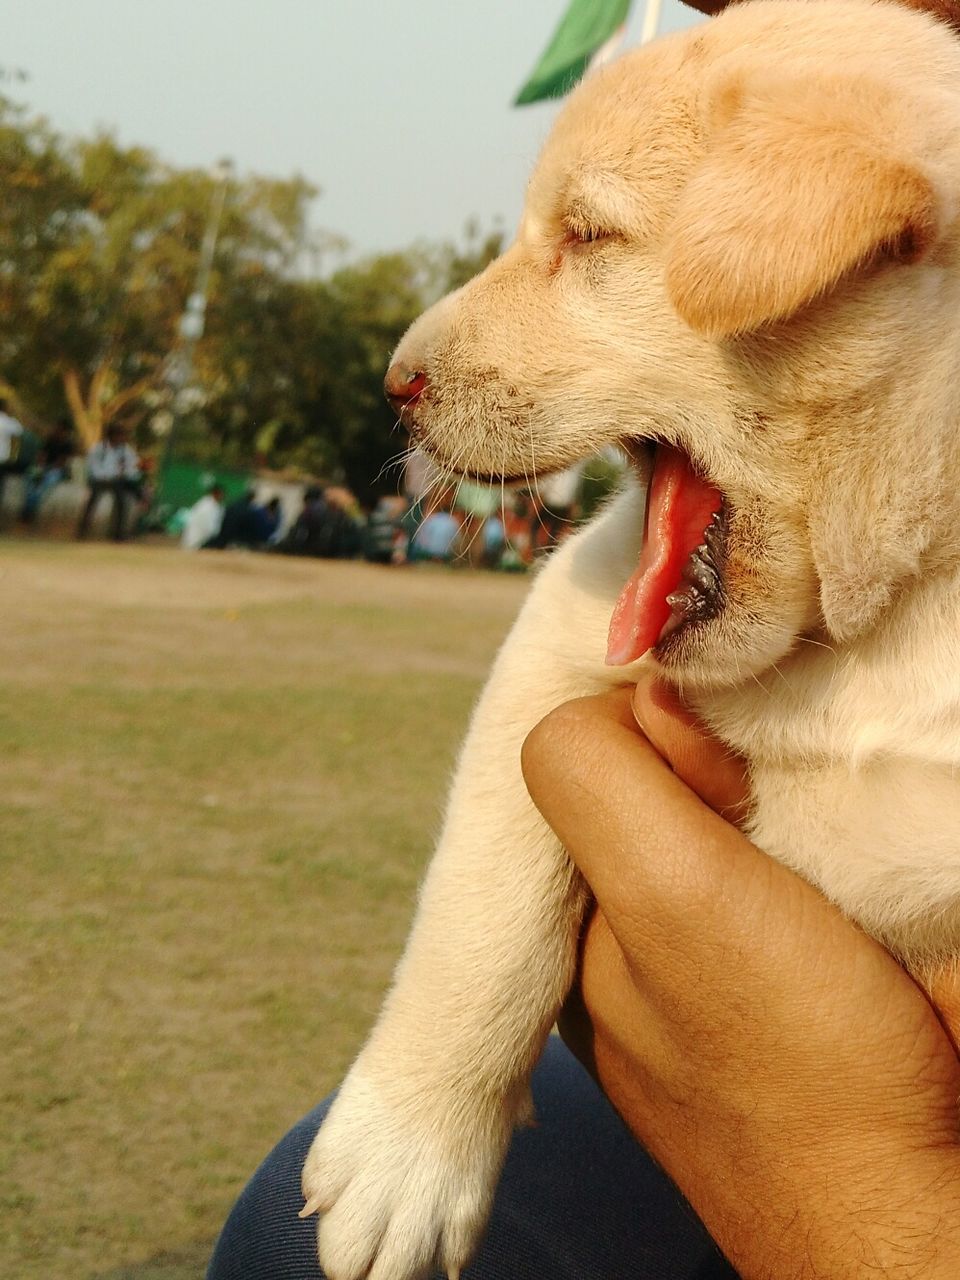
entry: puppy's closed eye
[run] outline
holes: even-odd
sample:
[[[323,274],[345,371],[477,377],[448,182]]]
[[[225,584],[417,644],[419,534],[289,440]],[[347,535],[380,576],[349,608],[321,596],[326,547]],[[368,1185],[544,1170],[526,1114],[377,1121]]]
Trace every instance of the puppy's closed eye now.
[[[587,257],[594,251],[620,238],[619,234],[595,222],[570,219],[565,219],[561,224],[559,241],[550,263],[551,274],[558,273],[565,261],[571,258]]]
[[[590,246],[611,240],[616,236],[615,232],[597,225],[577,221],[564,223],[564,230],[563,247],[571,249],[575,251],[589,248]]]

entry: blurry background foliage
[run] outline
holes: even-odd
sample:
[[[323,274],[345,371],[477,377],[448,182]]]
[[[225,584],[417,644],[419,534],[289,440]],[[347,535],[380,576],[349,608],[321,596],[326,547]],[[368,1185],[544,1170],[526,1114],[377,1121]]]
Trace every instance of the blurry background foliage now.
[[[144,147],[123,147],[106,132],[91,139],[65,139],[8,97],[0,98],[0,387],[26,423],[40,428],[68,414],[84,447],[97,440],[106,424],[117,421],[133,431],[142,449],[157,443],[155,428],[169,423],[180,318],[195,281],[198,258],[218,179],[203,171],[174,169]],[[233,466],[287,468],[345,482],[367,501],[374,487],[396,491],[395,472],[375,480],[387,459],[402,447],[380,389],[388,355],[402,332],[426,305],[480,271],[501,249],[502,233],[468,226],[462,244],[422,245],[365,260],[323,275],[317,233],[309,229],[309,207],[319,192],[301,177],[282,179],[230,176],[209,287],[205,332],[198,344],[189,413],[178,429],[177,455]]]

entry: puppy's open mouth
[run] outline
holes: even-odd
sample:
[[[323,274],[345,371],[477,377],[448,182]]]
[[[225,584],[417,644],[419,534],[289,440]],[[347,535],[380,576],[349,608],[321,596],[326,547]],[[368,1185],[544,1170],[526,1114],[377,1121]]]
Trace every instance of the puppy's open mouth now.
[[[726,511],[722,492],[698,474],[686,453],[658,442],[640,469],[649,474],[644,533],[638,566],[625,585],[617,601],[610,623],[606,663],[614,666],[627,665],[666,640],[716,616],[724,603],[723,571],[725,556]]]

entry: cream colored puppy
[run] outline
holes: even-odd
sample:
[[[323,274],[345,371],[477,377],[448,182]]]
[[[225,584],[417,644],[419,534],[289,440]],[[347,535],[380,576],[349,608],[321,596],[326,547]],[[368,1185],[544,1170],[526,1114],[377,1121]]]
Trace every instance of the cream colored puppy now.
[[[512,1129],[529,1116],[528,1077],[571,980],[584,892],[563,850],[529,802],[519,771],[520,744],[533,725],[560,702],[632,679],[638,662],[656,664],[751,768],[754,840],[813,882],[917,971],[960,954],[960,501],[960,43],[930,18],[878,0],[759,0],[631,55],[585,82],[560,117],[533,177],[519,237],[500,260],[416,322],[399,346],[386,384],[412,433],[444,463],[480,474],[520,476],[562,466],[610,441],[625,442],[637,459],[637,479],[593,525],[564,545],[537,579],[475,712],[409,943],[383,1011],[316,1140],[303,1172],[308,1211],[321,1210],[320,1256],[331,1280],[412,1280],[439,1266],[455,1277],[477,1245]]]

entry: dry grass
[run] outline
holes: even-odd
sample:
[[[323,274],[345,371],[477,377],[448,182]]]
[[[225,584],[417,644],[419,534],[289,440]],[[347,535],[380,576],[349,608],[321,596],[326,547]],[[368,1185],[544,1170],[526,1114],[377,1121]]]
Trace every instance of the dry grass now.
[[[367,1027],[404,936],[420,871],[437,825],[445,782],[471,701],[525,589],[523,581],[462,573],[395,570],[226,554],[188,558],[164,548],[6,543],[0,551],[0,855],[3,891],[0,900],[0,1275],[15,1280],[186,1280],[201,1276],[213,1239],[239,1187],[274,1140],[336,1081]]]

